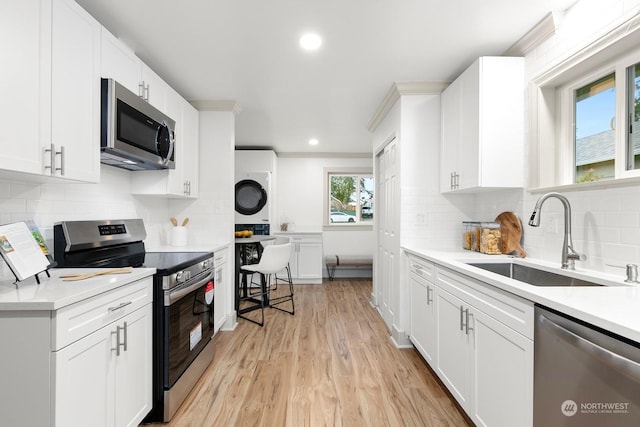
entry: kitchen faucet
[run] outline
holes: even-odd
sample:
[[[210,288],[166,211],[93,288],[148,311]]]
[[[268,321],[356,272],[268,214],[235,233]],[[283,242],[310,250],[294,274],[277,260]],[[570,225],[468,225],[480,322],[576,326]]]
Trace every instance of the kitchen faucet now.
[[[530,226],[537,227],[540,225],[540,214],[543,203],[549,198],[557,198],[562,204],[564,208],[564,242],[563,240],[561,267],[562,269],[575,270],[575,260],[585,261],[586,256],[578,253],[574,250],[571,233],[571,207],[567,198],[559,193],[553,192],[542,195],[537,201],[528,223]]]

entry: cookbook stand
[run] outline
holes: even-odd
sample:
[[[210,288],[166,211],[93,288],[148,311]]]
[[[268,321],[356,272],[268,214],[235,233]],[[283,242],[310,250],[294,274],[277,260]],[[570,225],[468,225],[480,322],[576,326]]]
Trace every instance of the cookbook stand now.
[[[18,274],[7,260],[3,253],[2,255],[3,259],[16,279],[13,283],[17,289],[20,283],[21,282],[31,277],[35,277],[36,283],[40,286],[40,281],[39,274],[44,272],[49,279],[51,277],[49,271],[50,268],[54,268],[57,264],[54,260],[47,268],[30,276],[24,277],[20,280]]]

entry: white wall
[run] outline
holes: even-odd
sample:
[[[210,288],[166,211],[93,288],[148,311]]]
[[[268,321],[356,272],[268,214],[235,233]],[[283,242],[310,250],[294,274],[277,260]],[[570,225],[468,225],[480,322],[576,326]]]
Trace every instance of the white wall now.
[[[607,266],[607,264],[624,265],[628,263],[640,263],[640,188],[635,186],[579,191],[563,192],[572,205],[573,238],[576,249],[588,257],[586,262],[578,262],[577,267],[606,271],[623,276],[624,269]],[[557,63],[583,48],[640,11],[640,0],[622,0],[606,2],[595,0],[581,0],[566,13],[556,34],[525,57],[525,70],[527,81],[543,73]],[[540,228],[529,227],[526,223],[540,194],[531,194],[525,190],[492,194],[481,194],[476,196],[475,209],[477,215],[488,215],[492,212],[498,213],[504,210],[512,210],[519,214],[524,224],[524,246],[530,257],[537,258],[560,263],[560,255],[563,237],[563,220],[561,204],[553,198],[544,204]]]
[[[277,231],[282,218],[286,217],[290,224],[294,222],[296,231],[303,231],[307,230],[318,231],[322,230],[324,207],[323,203],[324,185],[324,168],[336,167],[373,168],[373,158],[326,157],[288,157],[280,155],[277,162],[278,178],[278,201],[279,213],[273,226]],[[340,230],[334,231],[328,230],[323,232],[323,249],[325,254],[362,255],[373,255],[375,247],[373,230],[366,230],[348,231]]]

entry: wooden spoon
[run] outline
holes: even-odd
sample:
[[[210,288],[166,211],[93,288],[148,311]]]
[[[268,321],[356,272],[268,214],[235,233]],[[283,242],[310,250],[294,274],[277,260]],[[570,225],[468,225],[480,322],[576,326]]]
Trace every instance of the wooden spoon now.
[[[97,276],[111,274],[117,274],[132,273],[132,267],[123,267],[121,268],[117,268],[109,269],[97,272],[87,273],[81,273],[67,274],[59,276],[64,281],[74,281],[81,280]]]
[[[521,247],[520,242],[522,235],[522,227],[520,219],[512,212],[503,212],[496,217],[495,221],[501,224],[502,254],[512,254],[514,251],[522,258],[526,257],[526,251]]]
[[[185,218],[182,224],[183,228],[184,227],[189,223],[189,218],[187,218],[189,217]]]
[[[175,217],[171,217],[170,220],[173,225],[174,226],[178,226],[178,223],[176,218]]]

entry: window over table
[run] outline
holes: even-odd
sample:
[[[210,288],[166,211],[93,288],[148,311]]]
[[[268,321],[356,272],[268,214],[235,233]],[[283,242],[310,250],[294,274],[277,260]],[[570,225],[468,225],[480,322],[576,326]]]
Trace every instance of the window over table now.
[[[334,171],[328,171],[326,176],[327,180],[326,190],[325,205],[326,213],[324,222],[328,225],[345,226],[345,227],[357,225],[372,225],[375,211],[374,194],[374,182],[372,172]]]

